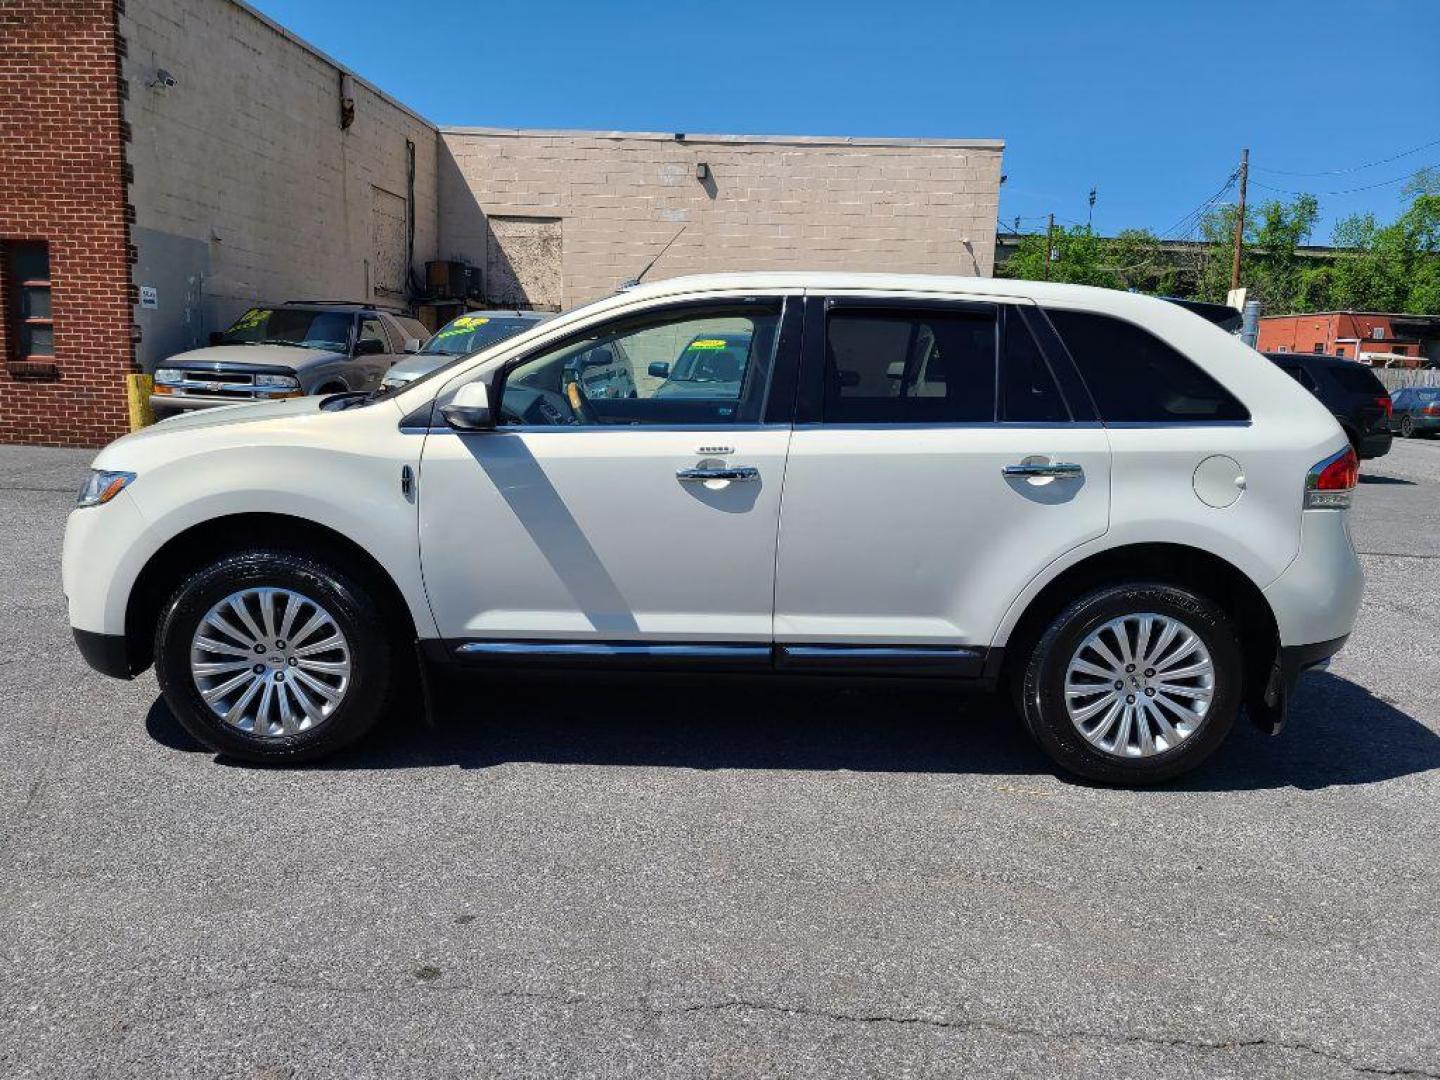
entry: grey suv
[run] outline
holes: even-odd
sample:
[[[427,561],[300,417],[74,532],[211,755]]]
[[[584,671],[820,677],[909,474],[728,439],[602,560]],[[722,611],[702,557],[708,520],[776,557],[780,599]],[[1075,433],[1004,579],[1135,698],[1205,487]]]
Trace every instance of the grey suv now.
[[[175,355],[157,366],[151,402],[158,416],[169,416],[178,411],[281,398],[378,388],[389,368],[424,345],[431,335],[419,321],[359,304],[294,301],[275,307],[258,307],[248,310],[228,330],[213,336],[211,346]]]

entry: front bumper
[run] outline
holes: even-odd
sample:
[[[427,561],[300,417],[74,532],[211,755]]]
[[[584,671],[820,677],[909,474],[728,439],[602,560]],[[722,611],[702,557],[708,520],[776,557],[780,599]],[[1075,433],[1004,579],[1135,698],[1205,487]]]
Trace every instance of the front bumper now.
[[[127,639],[123,634],[106,634],[72,628],[73,635],[78,649],[89,666],[97,672],[114,678],[131,679],[137,674],[132,665],[128,654]]]

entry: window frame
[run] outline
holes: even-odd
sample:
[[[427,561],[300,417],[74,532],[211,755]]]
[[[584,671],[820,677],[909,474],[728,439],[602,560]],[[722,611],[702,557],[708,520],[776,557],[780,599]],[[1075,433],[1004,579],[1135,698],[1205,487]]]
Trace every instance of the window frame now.
[[[730,296],[685,297],[606,315],[504,361],[489,377],[489,393],[496,422],[495,432],[602,432],[607,433],[657,431],[726,431],[790,425],[793,406],[801,340],[802,296],[786,293],[747,293]],[[778,309],[777,336],[768,385],[763,391],[757,420],[729,423],[667,423],[547,425],[507,424],[499,422],[506,384],[513,370],[545,355],[607,332],[607,328],[634,322],[666,320],[672,314],[676,322],[692,313],[703,317],[706,312],[741,309],[747,305]]]
[[[961,297],[912,297],[901,294],[822,294],[806,295],[804,355],[794,421],[796,425],[821,425],[831,428],[935,428],[996,426],[999,407],[1000,316],[998,303]],[[825,372],[829,317],[833,310],[865,310],[900,313],[928,310],[951,315],[977,315],[990,318],[995,325],[993,361],[996,366],[990,421],[868,421],[830,420],[825,417]]]
[[[969,296],[916,296],[899,293],[833,294],[820,292],[805,295],[803,362],[796,396],[794,424],[839,427],[892,428],[1006,427],[1011,429],[1099,426],[1098,412],[1067,351],[1037,305],[1023,298],[980,299]],[[948,313],[992,315],[996,323],[994,406],[991,421],[879,421],[871,422],[827,421],[824,417],[824,375],[829,312],[838,307],[888,310],[931,310]],[[1014,318],[1029,332],[1051,373],[1072,419],[1068,421],[1010,421],[1003,418],[1004,363],[1007,327]]]
[[[1052,308],[1036,305],[1035,312],[1037,320],[1045,323],[1058,349],[1062,350],[1093,405],[1097,422],[1106,428],[1133,429],[1182,427],[1246,427],[1253,425],[1253,414],[1245,401],[1226,384],[1195,361],[1183,350],[1149,327],[1125,316],[1089,307],[1070,307],[1059,305]],[[1063,336],[1050,318],[1051,310],[1108,319],[1126,324],[1147,335],[1176,354],[1216,385],[1239,406],[1245,415],[1239,419],[1201,419],[1197,418],[1129,421],[1106,420],[1100,410],[1098,400],[1083,377],[1083,369],[1071,353]]]
[[[47,240],[6,238],[0,241],[0,255],[5,263],[6,296],[0,298],[0,309],[3,313],[9,341],[6,362],[21,365],[54,365],[56,361],[54,288],[52,246]],[[18,272],[19,252],[26,249],[43,252],[46,278],[22,277]],[[26,291],[32,289],[43,289],[47,295],[49,314],[45,316],[26,315],[24,311]],[[49,352],[24,351],[24,342],[32,337],[32,327],[48,327],[51,339]]]

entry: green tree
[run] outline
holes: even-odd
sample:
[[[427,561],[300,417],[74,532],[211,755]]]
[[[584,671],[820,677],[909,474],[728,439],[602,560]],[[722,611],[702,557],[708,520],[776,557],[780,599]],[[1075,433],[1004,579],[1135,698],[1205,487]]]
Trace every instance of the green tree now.
[[[1322,300],[1327,290],[1326,269],[1299,255],[1297,249],[1309,241],[1320,213],[1316,197],[1302,194],[1289,203],[1271,200],[1247,209],[1241,279],[1249,299],[1260,301],[1265,312],[1313,310],[1309,305]],[[1200,295],[1205,299],[1223,303],[1229,288],[1237,207],[1229,204],[1209,213],[1201,223],[1201,232],[1208,248],[1200,272]]]
[[[1057,229],[1053,235],[1048,279],[1055,281],[1121,289],[1153,290],[1163,282],[1168,271],[1161,258],[1158,240],[1148,230],[1126,230],[1114,237],[1099,237],[1088,225]],[[1023,236],[1009,259],[997,272],[1004,277],[1033,280],[1046,278],[1046,236],[1042,233]]]
[[[1337,255],[1332,274],[1330,301],[1339,309],[1405,312],[1419,314],[1440,314],[1440,174],[1424,169],[1405,188],[1413,197],[1410,205],[1392,225],[1380,226],[1372,214],[1353,215],[1337,223],[1332,240],[1336,247],[1346,249]]]

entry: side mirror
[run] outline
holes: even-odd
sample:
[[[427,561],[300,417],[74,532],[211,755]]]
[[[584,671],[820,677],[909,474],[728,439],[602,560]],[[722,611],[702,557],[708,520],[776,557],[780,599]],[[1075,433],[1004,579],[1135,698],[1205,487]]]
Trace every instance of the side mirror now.
[[[485,383],[477,381],[461,386],[449,404],[441,406],[440,411],[446,422],[453,429],[466,432],[494,430],[495,424],[490,408],[488,387]]]
[[[422,344],[418,338],[411,337],[404,340],[402,351],[406,354],[415,354],[419,352]]]
[[[385,343],[379,339],[373,338],[365,338],[356,343],[353,355],[357,357],[384,354],[387,350]]]
[[[208,336],[208,342],[210,346],[217,346],[221,344],[223,340],[223,331],[211,331]]]
[[[668,362],[658,361],[649,363],[648,372],[650,376],[664,379],[669,377],[670,371],[670,366]]]

